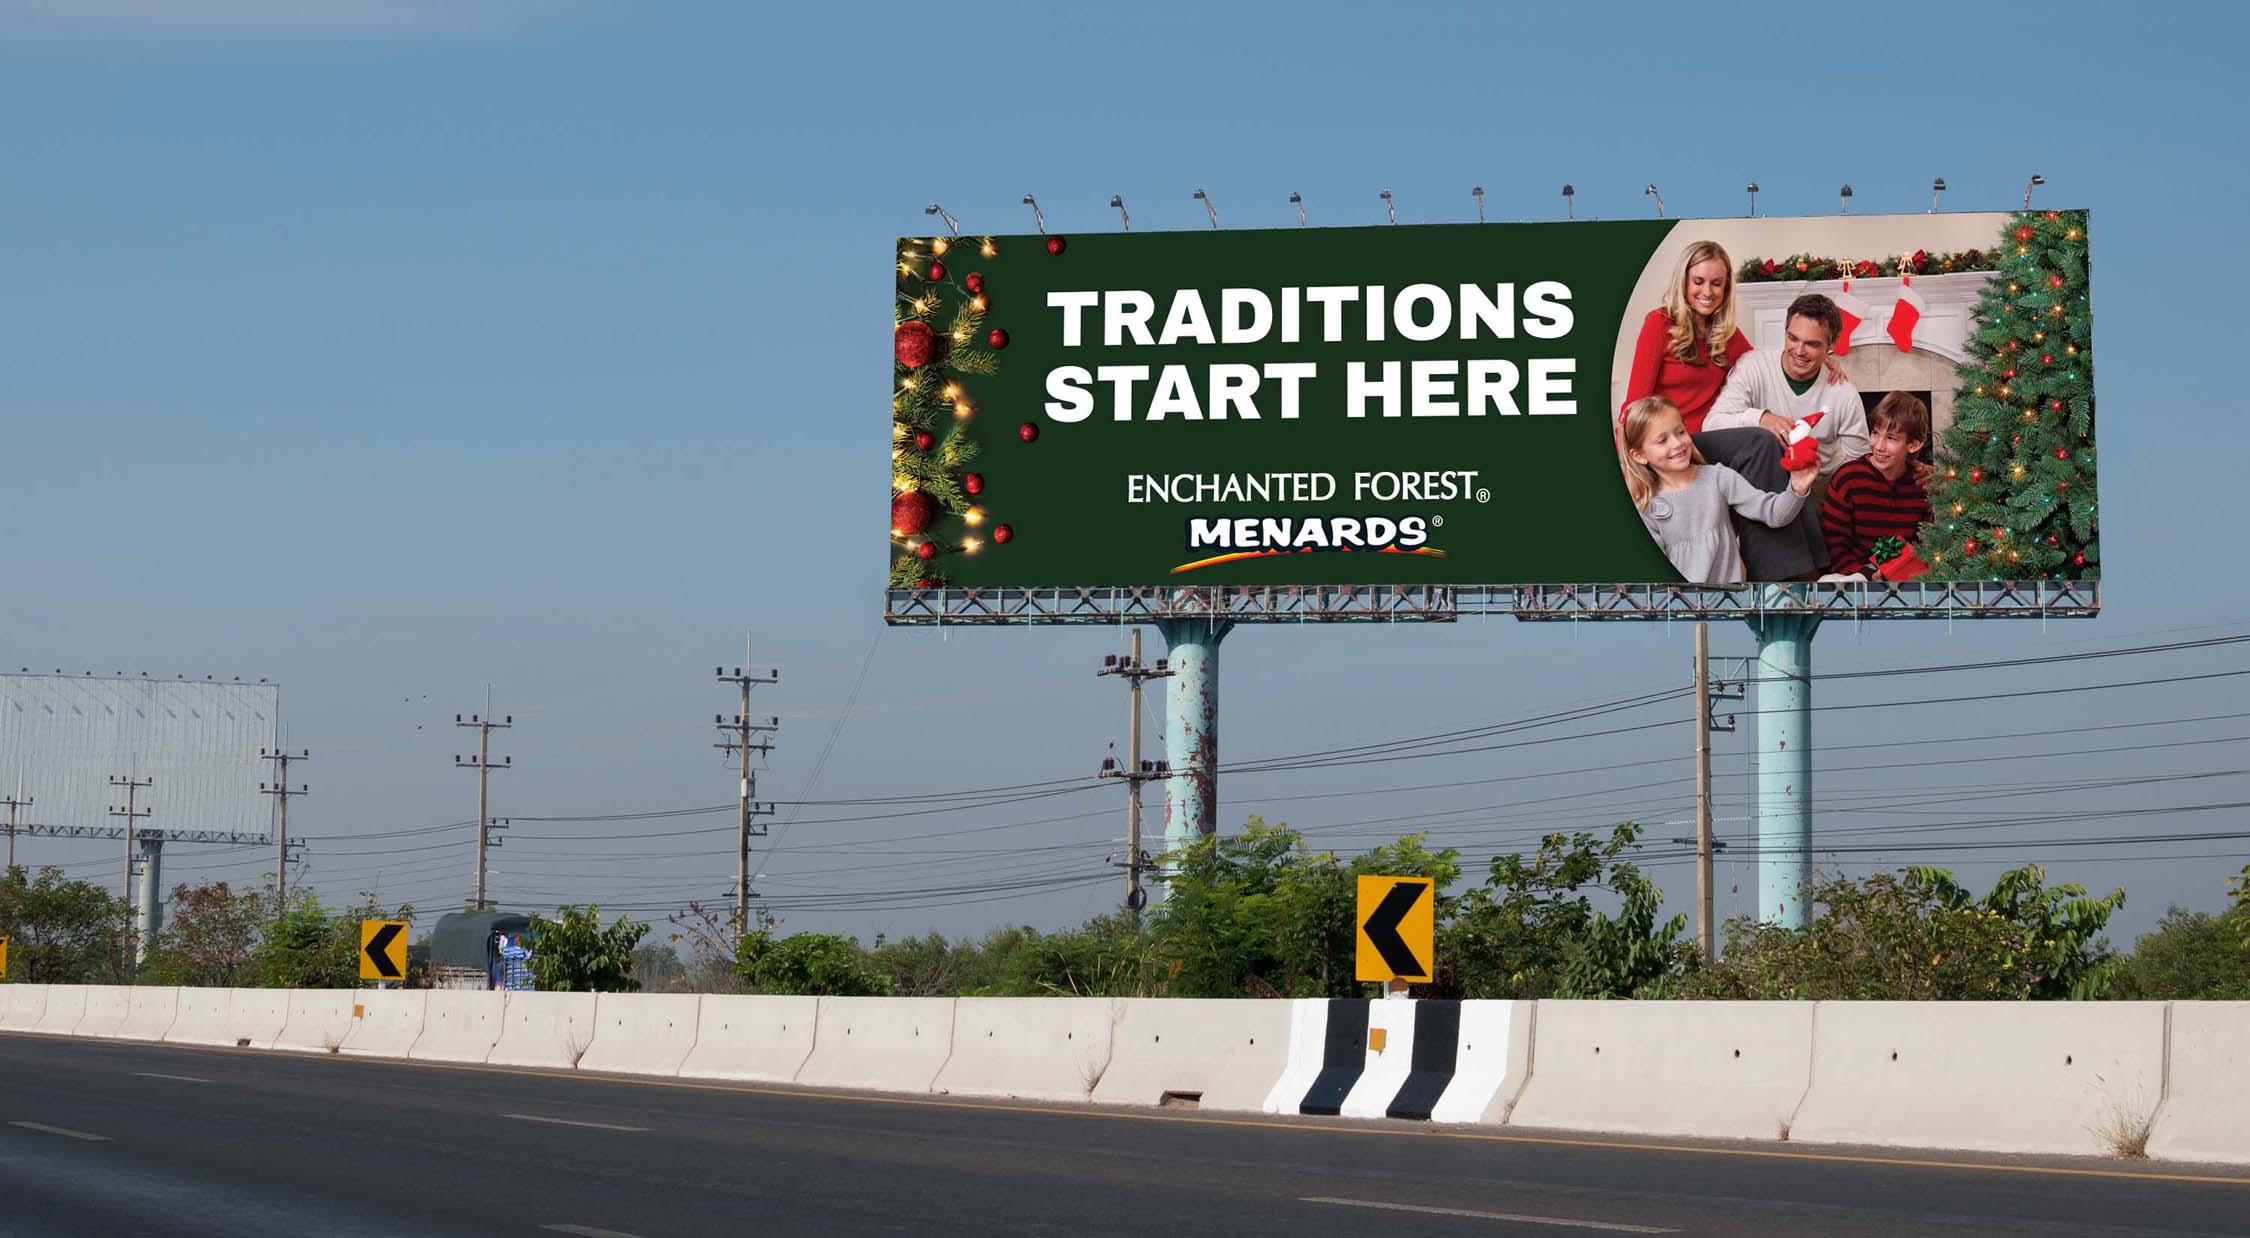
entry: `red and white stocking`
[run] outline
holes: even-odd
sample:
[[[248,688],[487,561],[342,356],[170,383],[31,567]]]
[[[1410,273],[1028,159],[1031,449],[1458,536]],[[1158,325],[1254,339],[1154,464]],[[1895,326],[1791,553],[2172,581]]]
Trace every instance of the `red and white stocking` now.
[[[1901,281],[1898,297],[1886,326],[1886,332],[1901,352],[1912,351],[1914,332],[1927,305],[1922,296],[1911,287],[1911,276],[1904,276]]]

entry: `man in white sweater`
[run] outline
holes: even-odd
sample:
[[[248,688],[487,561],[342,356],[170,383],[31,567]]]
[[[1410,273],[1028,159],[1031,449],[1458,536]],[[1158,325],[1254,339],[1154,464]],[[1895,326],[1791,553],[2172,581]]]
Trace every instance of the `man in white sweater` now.
[[[1824,482],[1840,465],[1869,452],[1867,419],[1861,396],[1849,382],[1828,376],[1828,356],[1842,328],[1842,317],[1832,301],[1819,293],[1798,297],[1787,310],[1782,348],[1758,348],[1738,359],[1701,428],[1705,431],[1751,427],[1764,427],[1784,443],[1795,423],[1811,413],[1825,410],[1827,415],[1811,430],[1820,448],[1820,477]]]

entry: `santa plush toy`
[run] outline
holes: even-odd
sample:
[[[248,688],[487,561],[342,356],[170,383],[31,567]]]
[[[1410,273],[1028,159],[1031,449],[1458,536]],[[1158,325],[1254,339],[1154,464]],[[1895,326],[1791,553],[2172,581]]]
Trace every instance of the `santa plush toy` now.
[[[1814,436],[1814,427],[1826,416],[1826,409],[1809,414],[1795,423],[1787,435],[1781,461],[1784,470],[1790,472],[1799,471],[1816,463],[1819,457],[1819,445]]]

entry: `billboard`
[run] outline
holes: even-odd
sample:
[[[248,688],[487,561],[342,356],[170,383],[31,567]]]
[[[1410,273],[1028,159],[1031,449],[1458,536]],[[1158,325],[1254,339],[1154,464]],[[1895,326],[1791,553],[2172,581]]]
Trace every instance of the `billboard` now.
[[[0,793],[27,795],[36,802],[21,819],[61,826],[117,826],[107,808],[125,801],[109,781],[114,776],[154,781],[139,793],[138,804],[154,811],[143,825],[150,828],[263,831],[272,817],[271,797],[260,794],[260,782],[273,776],[258,752],[278,745],[279,691],[278,685],[56,674],[0,673]]]
[[[2099,578],[2099,554],[2086,211],[2017,212],[900,239],[894,262],[891,586],[1728,584],[1812,580],[2078,580]]]

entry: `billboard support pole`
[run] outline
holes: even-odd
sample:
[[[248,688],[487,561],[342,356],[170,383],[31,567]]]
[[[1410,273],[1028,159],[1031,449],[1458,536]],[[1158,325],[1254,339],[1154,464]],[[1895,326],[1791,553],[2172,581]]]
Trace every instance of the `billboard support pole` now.
[[[1231,620],[1191,617],[1161,620],[1158,626],[1166,639],[1172,682],[1168,695],[1165,734],[1166,754],[1172,773],[1165,783],[1165,848],[1175,852],[1217,831],[1217,762],[1220,643],[1234,625]]]
[[[1811,643],[1821,617],[1803,609],[1754,613],[1747,620],[1758,642],[1756,708],[1753,713],[1754,844],[1757,856],[1757,919],[1786,928],[1799,928],[1806,922],[1801,889],[1811,877],[1812,833],[1812,744],[1810,710]],[[1803,601],[1796,590],[1777,588],[1768,597],[1786,603]]]

